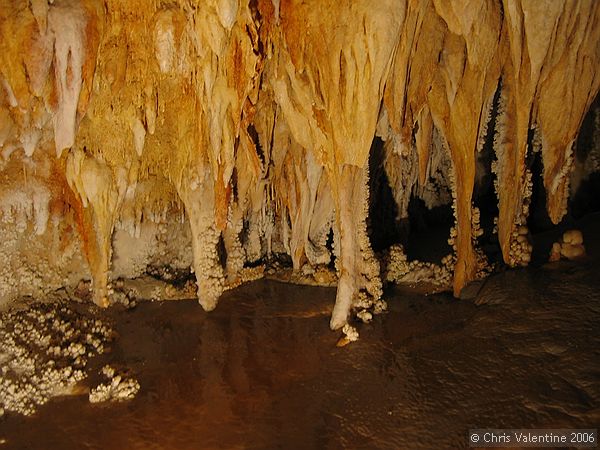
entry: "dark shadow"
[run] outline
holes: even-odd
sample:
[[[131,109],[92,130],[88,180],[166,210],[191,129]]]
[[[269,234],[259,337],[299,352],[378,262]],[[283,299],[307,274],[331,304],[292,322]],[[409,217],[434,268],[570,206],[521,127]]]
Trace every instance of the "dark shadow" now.
[[[450,230],[454,223],[454,218],[451,204],[439,206],[428,209],[424,201],[412,195],[408,207],[408,213],[409,229],[408,238],[403,243],[408,259],[412,260],[416,259],[439,264],[444,256],[452,252],[452,248],[448,243],[448,239],[450,235]]]
[[[480,226],[483,231],[483,235],[478,238],[478,243],[480,247],[484,252],[490,263],[502,263],[503,261],[498,235],[494,233],[495,223],[495,218],[499,216],[498,200],[494,185],[495,176],[492,171],[492,164],[497,160],[493,145],[496,132],[497,121],[501,88],[501,82],[499,82],[498,87],[494,95],[490,120],[488,124],[483,147],[476,157],[476,166],[475,183],[473,195],[473,203],[475,207],[479,208],[480,214]]]
[[[372,247],[375,252],[380,251],[399,241],[399,229],[396,220],[397,214],[397,208],[387,176],[384,169],[384,149],[383,142],[379,137],[375,137],[372,144],[369,156],[369,208],[367,224],[368,224],[368,232]]]

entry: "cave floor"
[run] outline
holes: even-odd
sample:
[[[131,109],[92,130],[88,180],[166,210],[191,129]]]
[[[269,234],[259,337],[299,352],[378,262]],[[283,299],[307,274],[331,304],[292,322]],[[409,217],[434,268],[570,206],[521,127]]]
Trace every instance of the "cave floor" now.
[[[596,427],[600,421],[600,288],[595,259],[577,263],[559,263],[539,268],[504,272],[487,279],[475,302],[455,300],[444,294],[425,296],[397,288],[386,295],[391,311],[360,327],[361,339],[343,348],[335,347],[339,335],[328,330],[329,313],[336,293],[333,289],[290,285],[266,280],[251,283],[225,295],[216,311],[206,315],[194,301],[142,303],[127,312],[116,308],[104,312],[119,335],[110,353],[101,356],[90,366],[98,368],[107,362],[129,368],[142,385],[138,396],[130,402],[92,405],[85,395],[56,398],[28,419],[11,415],[0,422],[0,437],[7,441],[0,448],[61,449],[334,448],[464,448],[466,432],[471,427],[519,428]]]

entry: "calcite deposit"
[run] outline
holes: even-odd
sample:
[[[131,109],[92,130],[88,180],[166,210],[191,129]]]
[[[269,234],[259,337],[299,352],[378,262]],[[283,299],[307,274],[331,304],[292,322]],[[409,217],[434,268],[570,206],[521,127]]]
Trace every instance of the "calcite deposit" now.
[[[369,237],[369,156],[375,138],[384,142],[383,166],[401,219],[407,216],[410,197],[422,198],[428,207],[452,204],[455,220],[451,241],[455,250],[433,276],[450,283],[455,294],[484,271],[487,263],[478,247],[479,211],[473,204],[481,153],[486,146],[493,146],[493,169],[499,209],[497,228],[503,259],[509,266],[526,265],[532,256],[526,229],[532,193],[531,157],[541,155],[547,212],[555,224],[565,215],[578,133],[600,86],[600,3],[593,0],[378,0],[0,0],[0,257],[0,301],[4,304],[22,294],[37,296],[90,278],[93,302],[104,306],[110,303],[112,279],[137,277],[158,266],[194,272],[199,302],[207,312],[215,308],[223,291],[255,276],[253,269],[286,255],[296,271],[335,264],[338,291],[330,325],[334,330],[346,326],[352,310],[373,311],[382,295],[381,266]]]
[[[572,229],[574,230],[569,230],[564,233],[560,242],[555,242],[552,247],[550,255],[550,261],[557,261],[562,258],[570,260],[573,260],[584,257],[586,253],[583,241],[583,236],[580,230]]]
[[[57,303],[35,305],[30,308],[2,314],[0,318],[0,417],[6,412],[30,415],[36,412],[37,407],[46,403],[53,397],[76,394],[85,389],[80,383],[87,377],[86,371],[89,360],[105,352],[107,346],[113,338],[113,332],[108,325],[99,320]]]
[[[120,401],[129,400],[135,397],[140,388],[138,381],[133,378],[128,378],[123,375],[116,374],[115,369],[109,365],[102,367],[101,374],[108,380],[104,383],[102,383],[90,390],[89,397],[90,403],[98,403],[112,401]]]

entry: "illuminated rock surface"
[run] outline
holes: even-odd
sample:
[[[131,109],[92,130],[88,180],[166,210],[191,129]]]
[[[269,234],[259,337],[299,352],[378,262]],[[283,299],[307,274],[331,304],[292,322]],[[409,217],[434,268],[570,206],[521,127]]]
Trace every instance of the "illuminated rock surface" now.
[[[529,264],[532,249],[520,227],[526,227],[532,196],[531,158],[540,153],[548,216],[557,224],[566,212],[578,133],[600,86],[600,4],[591,0],[540,3],[536,0],[434,1],[380,0],[375,7],[371,1],[229,0],[192,1],[92,0],[20,1],[0,0],[0,201],[3,268],[0,274],[0,301],[5,304],[22,293],[38,296],[91,277],[94,302],[105,307],[111,300],[111,279],[141,276],[150,267],[193,268],[199,302],[207,312],[215,308],[222,292],[256,276],[245,269],[288,255],[296,272],[308,264],[307,272],[335,261],[338,289],[330,326],[341,329],[359,303],[374,308],[381,295],[380,261],[373,251],[367,227],[370,197],[369,156],[375,138],[383,140],[383,165],[401,219],[406,217],[411,194],[423,199],[428,207],[452,203],[455,221],[451,237],[454,252],[445,264],[451,273],[454,294],[486,271],[487,263],[478,246],[480,212],[473,205],[483,147],[494,146],[492,166],[498,198],[498,236],[504,262],[511,266]],[[585,175],[584,162],[578,161],[578,183]]]
[[[0,0],[0,310],[11,309],[0,355],[3,399],[0,439],[24,448],[81,448],[82,441],[105,448],[286,446],[292,440],[298,447],[445,448],[460,446],[469,426],[590,426],[598,422],[598,291],[595,273],[597,221],[575,223],[585,213],[600,210],[600,1],[587,0]],[[66,336],[41,319],[43,349],[33,354],[38,329],[18,325],[20,314],[42,318],[34,300],[82,301],[65,325],[72,333]],[[92,312],[111,321],[120,336],[109,356],[89,347],[89,365],[77,333]],[[82,394],[94,401],[128,399],[123,405],[90,405],[80,397],[43,405],[36,419],[15,418],[61,393]],[[117,363],[118,374],[106,381],[97,376],[102,365]],[[426,299],[393,283],[436,294]],[[313,287],[277,284],[274,279]],[[540,267],[549,260],[572,259]]]

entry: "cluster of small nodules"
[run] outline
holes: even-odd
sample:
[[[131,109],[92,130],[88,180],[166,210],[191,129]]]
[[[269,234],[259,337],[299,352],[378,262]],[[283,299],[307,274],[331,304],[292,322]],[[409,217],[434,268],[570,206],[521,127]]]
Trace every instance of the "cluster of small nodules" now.
[[[387,254],[384,258],[385,264],[385,280],[391,282],[398,283],[404,275],[406,275],[410,270],[410,268],[407,256],[404,251],[403,246],[399,244],[394,244],[388,249]]]
[[[554,242],[550,255],[550,261],[557,261],[563,258],[571,260],[577,259],[585,256],[585,248],[583,244],[583,237],[581,231],[577,230],[569,230],[564,233],[560,242]]]
[[[383,314],[388,308],[387,302],[386,302],[380,298],[374,298],[364,289],[359,291],[355,299],[354,310],[356,313],[356,318],[364,323],[368,323],[372,321],[374,315]],[[338,347],[342,347],[359,339],[359,335],[358,330],[353,326],[349,324],[345,324],[342,330],[343,334],[337,344]]]
[[[457,248],[456,239],[458,234],[456,226],[452,226],[450,230],[450,234],[448,240],[447,239],[448,244],[452,247],[453,252],[455,253],[457,252]]]
[[[512,266],[527,266],[531,260],[532,246],[529,241],[529,230],[525,225],[529,212],[529,207],[531,200],[533,186],[532,177],[532,172],[526,169],[523,179],[523,198],[521,206],[521,211],[515,222],[515,227],[512,232],[509,253],[509,264]]]
[[[484,233],[484,232],[480,224],[480,209],[472,205],[472,214],[471,218],[472,224],[472,240],[475,250],[475,254],[477,266],[476,278],[480,279],[486,277],[493,270],[489,263],[485,254],[478,245],[478,240]],[[454,234],[456,233],[454,229]]]
[[[40,304],[25,310],[6,313],[0,317],[0,416],[6,411],[27,415],[33,414],[37,406],[45,404],[51,397],[75,393],[78,382],[86,378],[85,369],[90,358],[103,353],[112,336],[112,330],[99,320],[82,316],[65,306]]]
[[[120,304],[129,309],[133,308],[137,305],[136,300],[138,294],[135,290],[131,289],[125,289],[124,282],[122,279],[116,279],[113,283],[109,284],[108,289],[109,299],[111,304]]]
[[[301,276],[309,279],[317,285],[330,286],[334,285],[338,282],[336,272],[332,270],[325,265],[318,265],[314,266],[307,263],[303,265],[300,272]]]
[[[510,251],[510,264],[513,266],[521,265],[522,266],[527,266],[531,260],[532,246],[528,239],[529,231],[525,225],[520,225],[515,228],[511,234]]]
[[[381,314],[386,311],[388,306],[386,302],[380,298],[375,298],[371,296],[363,290],[358,293],[355,305],[355,310],[357,310],[357,318],[361,320],[364,323],[369,323],[372,319],[374,315]]]
[[[412,283],[425,282],[442,287],[448,287],[452,280],[453,273],[456,257],[452,254],[448,255],[443,258],[440,266],[434,263],[415,260],[409,262],[401,244],[394,244],[389,249],[386,256],[383,258],[385,267],[385,281],[396,283]],[[454,234],[449,241],[452,244],[456,235],[454,227],[450,232]]]
[[[479,208],[475,207],[472,207],[471,221],[472,223],[472,239],[475,243],[476,242],[478,238],[484,234],[484,233],[480,225],[480,212]]]
[[[264,278],[265,269],[265,265],[260,265],[253,267],[245,267],[240,270],[237,274],[237,280],[230,284],[226,284],[225,289],[227,290],[232,289],[241,285],[245,283],[258,280]]]
[[[452,282],[453,278],[454,268],[456,264],[456,257],[455,253],[450,253],[442,258],[440,266],[435,265],[434,270],[434,279],[436,284],[440,286],[450,286]]]
[[[96,403],[110,401],[120,401],[129,400],[135,397],[140,388],[138,381],[133,378],[128,378],[123,374],[117,374],[114,368],[108,365],[107,365],[102,368],[101,373],[107,380],[104,384],[103,382],[89,392],[89,401],[92,403]]]
[[[359,338],[359,334],[355,327],[348,324],[345,324],[342,330],[343,335],[338,341],[336,345],[339,347],[343,347],[349,344],[349,343],[357,341]]]

